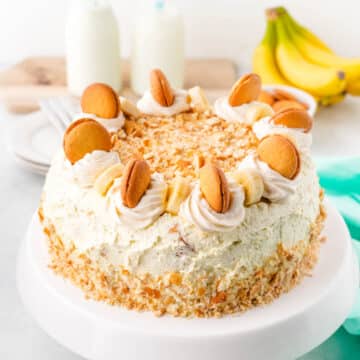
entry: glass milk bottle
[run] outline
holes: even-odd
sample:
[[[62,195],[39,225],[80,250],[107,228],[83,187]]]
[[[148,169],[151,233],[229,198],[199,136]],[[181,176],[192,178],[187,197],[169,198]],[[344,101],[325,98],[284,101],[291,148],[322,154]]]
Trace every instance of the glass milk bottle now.
[[[118,92],[121,88],[120,46],[118,24],[108,0],[73,0],[67,20],[66,31],[66,49],[67,71],[67,79],[69,91],[74,95],[80,96],[85,88],[90,84],[96,82],[100,82],[108,84]]]
[[[131,69],[131,86],[134,92],[139,94],[143,94],[145,90],[149,88],[149,74],[152,68],[159,68],[165,73],[171,84],[174,88],[182,88],[184,80],[184,28],[182,16],[177,9],[162,0],[153,1],[152,7],[145,9],[148,10],[138,16],[136,20],[135,25],[132,48]]]

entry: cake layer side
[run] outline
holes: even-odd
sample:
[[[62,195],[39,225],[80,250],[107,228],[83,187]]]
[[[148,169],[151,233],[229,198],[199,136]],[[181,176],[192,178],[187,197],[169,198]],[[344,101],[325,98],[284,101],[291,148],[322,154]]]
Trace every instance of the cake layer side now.
[[[280,244],[286,248],[290,248],[300,241],[308,242],[311,225],[319,214],[319,187],[315,169],[310,158],[304,155],[296,192],[281,203],[270,203],[264,201],[246,208],[244,221],[231,232],[209,233],[203,232],[180,216],[175,216],[165,213],[151,225],[141,230],[136,230],[123,226],[109,209],[108,198],[99,195],[93,188],[81,188],[68,176],[63,157],[60,152],[55,159],[47,177],[41,204],[45,216],[54,226],[66,247],[74,247],[105,268],[109,265],[123,266],[136,275],[149,273],[155,276],[168,272],[181,271],[195,277],[207,274],[209,269],[215,269],[220,274],[228,274],[233,272],[244,278],[263,265],[264,260],[270,256]]]
[[[193,316],[202,317],[221,316],[247,310],[255,306],[269,303],[282,294],[287,292],[300,282],[305,276],[310,275],[311,271],[317,260],[318,251],[323,238],[321,234],[325,217],[325,210],[321,207],[320,212],[311,228],[309,239],[303,240],[288,248],[279,243],[271,256],[267,257],[262,266],[257,269],[244,279],[232,273],[231,277],[223,276],[211,271],[205,276],[199,276],[196,280],[185,273],[177,272],[171,272],[165,273],[160,276],[153,276],[149,274],[138,275],[131,272],[123,266],[108,265],[106,272],[98,263],[80,251],[73,246],[66,246],[48,218],[44,217],[43,209],[39,208],[39,215],[49,242],[50,266],[56,273],[70,280],[74,284],[82,289],[88,298],[142,311],[151,311],[158,315],[169,314],[176,316]]]

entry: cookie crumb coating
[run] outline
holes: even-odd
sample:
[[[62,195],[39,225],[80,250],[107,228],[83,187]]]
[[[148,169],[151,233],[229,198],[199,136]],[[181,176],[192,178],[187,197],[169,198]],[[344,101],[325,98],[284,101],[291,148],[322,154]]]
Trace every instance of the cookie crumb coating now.
[[[86,297],[99,301],[103,301],[111,305],[124,307],[131,310],[144,311],[151,311],[158,316],[168,314],[178,317],[219,317],[248,310],[256,306],[270,303],[299,284],[304,277],[311,276],[311,272],[317,261],[320,245],[325,240],[321,233],[326,215],[323,206],[312,228],[309,241],[301,241],[291,248],[287,249],[279,244],[275,253],[267,259],[262,267],[257,269],[248,278],[239,280],[234,275],[230,280],[218,276],[210,271],[207,276],[196,279],[187,278],[180,273],[167,273],[155,278],[149,274],[135,275],[121,266],[103,269],[84,254],[80,253],[75,247],[65,248],[63,243],[52,224],[44,217],[42,209],[39,209],[39,217],[43,225],[44,232],[48,240],[50,256],[50,268],[57,274],[69,280],[84,291]]]

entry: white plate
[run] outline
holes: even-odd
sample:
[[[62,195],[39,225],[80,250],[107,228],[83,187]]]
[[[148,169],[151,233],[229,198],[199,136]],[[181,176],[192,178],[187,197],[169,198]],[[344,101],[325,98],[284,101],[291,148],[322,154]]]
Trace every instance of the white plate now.
[[[15,162],[25,169],[37,174],[45,176],[47,174],[49,167],[50,166],[46,166],[36,163],[35,163],[21,157],[13,153]]]
[[[49,166],[52,158],[61,145],[61,138],[54,128],[43,114],[39,111],[22,117],[22,118],[16,119],[16,123],[12,130],[11,142],[12,150],[15,154],[22,158],[45,166]]]
[[[298,99],[308,105],[308,112],[313,118],[317,110],[317,103],[313,96],[312,96],[308,93],[300,89],[294,87],[283,85],[263,85],[263,89],[271,92],[272,91],[276,89],[278,89],[286,91],[293,95]]]
[[[341,217],[332,206],[327,205],[328,215],[325,234],[328,238],[327,242],[322,246],[319,261],[311,277],[307,278],[297,287],[269,305],[256,308],[238,316],[229,316],[219,319],[184,319],[167,316],[159,318],[150,313],[139,313],[85,299],[81,291],[48,269],[48,256],[46,242],[36,215],[32,219],[27,234],[20,251],[17,266],[17,282],[24,304],[42,328],[60,343],[74,352],[88,359],[95,360],[125,359],[130,360],[196,360],[202,359],[213,360],[294,359],[309,351],[330,336],[342,323],[350,311],[353,304],[358,285],[358,266],[352,248],[348,231]]]

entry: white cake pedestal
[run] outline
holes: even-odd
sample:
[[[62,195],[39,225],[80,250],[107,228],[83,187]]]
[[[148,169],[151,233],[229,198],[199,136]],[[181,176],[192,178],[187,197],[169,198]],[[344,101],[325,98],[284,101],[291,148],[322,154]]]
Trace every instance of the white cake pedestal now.
[[[359,274],[357,261],[353,252],[348,231],[341,217],[333,207],[327,203],[328,218],[324,234],[329,238],[321,249],[320,258],[312,277],[306,279],[292,291],[269,305],[257,308],[236,316],[229,316],[219,319],[185,319],[166,316],[158,318],[149,313],[138,313],[84,299],[82,292],[67,281],[54,275],[47,267],[48,259],[47,247],[36,214],[32,219],[25,239],[21,247],[18,259],[17,277],[18,287],[24,303],[28,310],[47,333],[64,346],[90,360],[110,360],[114,359],[139,360],[199,360],[204,359],[211,360],[294,359],[311,350],[330,336],[342,323],[351,309],[359,282]]]

